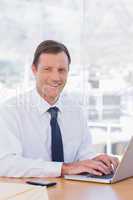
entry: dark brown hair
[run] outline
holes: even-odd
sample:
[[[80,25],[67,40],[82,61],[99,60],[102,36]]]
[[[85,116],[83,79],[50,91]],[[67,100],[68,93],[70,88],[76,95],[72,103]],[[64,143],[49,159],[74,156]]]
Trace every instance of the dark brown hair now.
[[[65,45],[56,41],[52,40],[48,40],[41,42],[38,46],[34,54],[33,63],[36,67],[38,62],[39,56],[43,53],[51,53],[56,54],[62,52],[63,52],[67,55],[69,64],[71,63],[71,58],[68,50]]]

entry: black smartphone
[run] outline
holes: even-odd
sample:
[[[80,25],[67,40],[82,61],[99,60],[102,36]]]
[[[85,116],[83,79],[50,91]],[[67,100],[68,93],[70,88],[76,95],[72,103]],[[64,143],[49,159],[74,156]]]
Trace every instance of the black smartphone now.
[[[44,186],[48,187],[53,186],[57,184],[56,182],[47,181],[43,180],[35,180],[31,181],[26,181],[27,185],[28,184],[39,186]]]

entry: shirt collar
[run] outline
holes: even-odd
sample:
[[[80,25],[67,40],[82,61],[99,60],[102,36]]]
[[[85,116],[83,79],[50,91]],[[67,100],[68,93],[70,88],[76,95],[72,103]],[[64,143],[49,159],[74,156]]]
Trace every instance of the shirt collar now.
[[[41,97],[36,88],[33,90],[33,94],[34,104],[38,111],[39,111],[40,115],[43,115],[46,111],[47,113],[47,111],[50,107],[54,107],[55,106],[59,108],[59,112],[62,112],[63,108],[62,99],[62,93],[59,98],[55,104],[51,106],[46,100]]]

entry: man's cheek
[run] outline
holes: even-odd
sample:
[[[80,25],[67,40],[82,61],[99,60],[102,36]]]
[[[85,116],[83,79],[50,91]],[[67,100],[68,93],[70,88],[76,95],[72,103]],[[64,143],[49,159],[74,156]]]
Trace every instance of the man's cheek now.
[[[42,89],[43,91],[43,93],[48,93],[49,92],[49,88],[48,87],[44,85]]]

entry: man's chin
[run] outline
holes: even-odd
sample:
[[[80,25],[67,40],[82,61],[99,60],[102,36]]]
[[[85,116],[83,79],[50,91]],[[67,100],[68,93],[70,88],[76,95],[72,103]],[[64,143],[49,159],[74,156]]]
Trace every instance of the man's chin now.
[[[43,95],[44,98],[46,99],[53,100],[53,101],[58,99],[60,95],[60,92],[54,93],[48,93],[44,92]]]
[[[46,101],[50,104],[52,105],[55,104],[59,97],[60,96],[44,96],[45,101]]]

